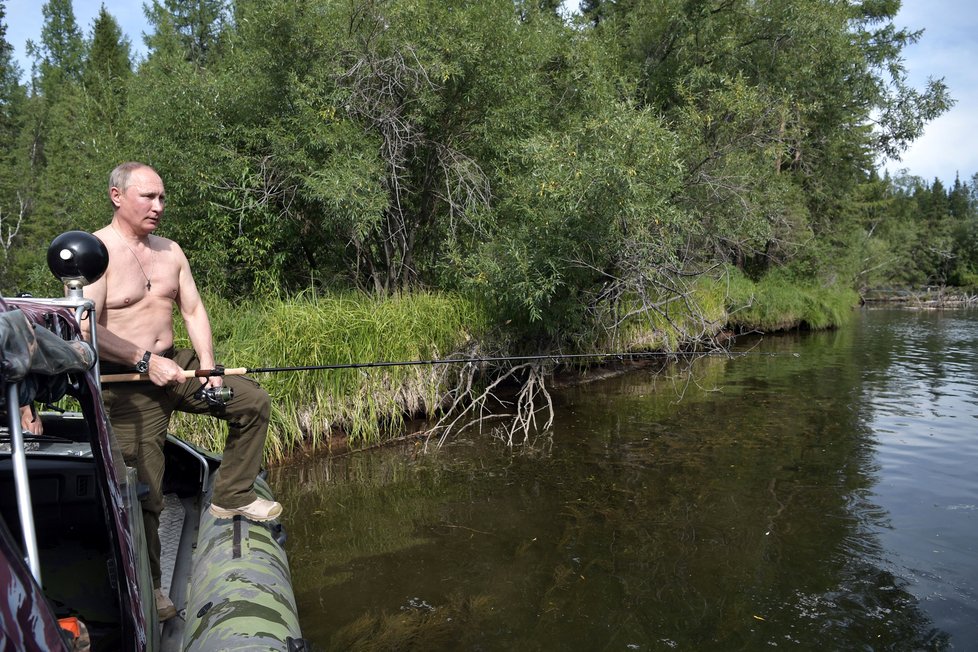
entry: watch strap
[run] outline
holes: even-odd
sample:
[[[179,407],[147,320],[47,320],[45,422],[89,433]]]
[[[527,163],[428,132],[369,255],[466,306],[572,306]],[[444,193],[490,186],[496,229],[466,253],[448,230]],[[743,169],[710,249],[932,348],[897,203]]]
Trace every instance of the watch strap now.
[[[136,365],[136,370],[141,373],[144,373],[148,371],[149,363],[150,358],[152,354],[150,351],[146,350],[142,358]]]

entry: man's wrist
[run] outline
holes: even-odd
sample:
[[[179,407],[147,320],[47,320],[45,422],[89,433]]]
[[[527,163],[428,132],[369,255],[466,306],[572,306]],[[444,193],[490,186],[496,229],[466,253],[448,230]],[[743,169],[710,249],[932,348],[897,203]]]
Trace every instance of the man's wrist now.
[[[135,368],[137,372],[142,373],[147,373],[149,369],[149,364],[152,354],[150,351],[146,350],[140,360],[135,364]]]

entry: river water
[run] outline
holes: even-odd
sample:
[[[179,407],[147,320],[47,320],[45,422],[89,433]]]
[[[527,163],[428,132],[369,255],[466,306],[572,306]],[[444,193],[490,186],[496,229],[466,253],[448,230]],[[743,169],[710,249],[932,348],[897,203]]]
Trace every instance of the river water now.
[[[552,430],[513,450],[486,429],[426,453],[416,444],[277,468],[271,480],[286,509],[289,556],[304,635],[322,650],[975,650],[978,641],[978,311],[862,310],[851,326],[827,333],[773,336],[750,342],[747,356],[702,358],[690,365],[637,369],[623,375],[555,391],[556,417]]]

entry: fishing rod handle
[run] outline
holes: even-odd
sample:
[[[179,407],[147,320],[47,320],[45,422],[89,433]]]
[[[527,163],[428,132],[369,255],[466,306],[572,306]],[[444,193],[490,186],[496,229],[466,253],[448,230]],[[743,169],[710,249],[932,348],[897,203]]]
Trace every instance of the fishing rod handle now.
[[[226,368],[222,369],[210,369],[188,370],[183,370],[183,377],[187,379],[198,377],[205,377],[231,375],[244,375],[248,373],[248,368]],[[149,374],[132,373],[126,373],[102,375],[100,379],[102,383],[126,382],[149,381]]]

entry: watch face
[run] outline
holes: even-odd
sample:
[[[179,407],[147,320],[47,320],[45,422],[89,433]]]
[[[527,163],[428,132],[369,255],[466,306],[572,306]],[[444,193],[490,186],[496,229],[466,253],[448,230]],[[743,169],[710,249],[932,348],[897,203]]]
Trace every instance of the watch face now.
[[[143,357],[140,361],[136,363],[135,368],[139,373],[145,373],[148,371],[149,361],[151,354],[149,351],[146,351]]]

